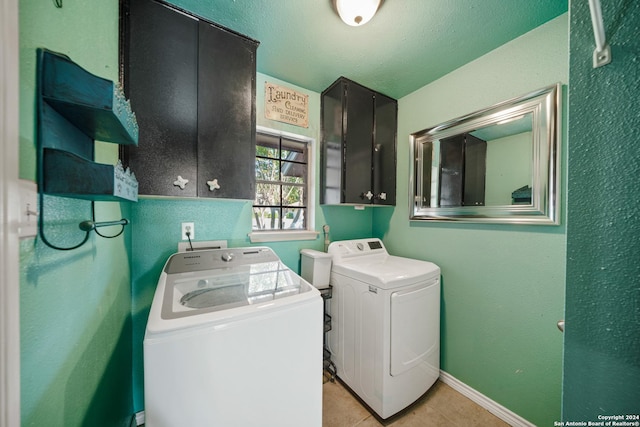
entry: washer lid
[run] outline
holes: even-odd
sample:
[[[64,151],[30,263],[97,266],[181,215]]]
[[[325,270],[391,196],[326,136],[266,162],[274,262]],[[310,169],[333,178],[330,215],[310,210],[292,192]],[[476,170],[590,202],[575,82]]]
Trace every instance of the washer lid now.
[[[230,268],[209,270],[192,273],[187,272],[167,275],[166,280],[161,315],[162,319],[173,319],[264,303],[307,292],[313,288],[278,260],[253,264],[240,265]]]

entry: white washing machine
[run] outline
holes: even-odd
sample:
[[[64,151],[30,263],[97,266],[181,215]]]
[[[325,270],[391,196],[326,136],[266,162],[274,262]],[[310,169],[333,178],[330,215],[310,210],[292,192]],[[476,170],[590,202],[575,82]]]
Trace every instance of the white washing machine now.
[[[332,327],[329,340],[332,357],[337,369],[337,376],[383,419],[389,418],[414,402],[432,386],[439,376],[440,338],[440,268],[433,263],[389,255],[380,239],[363,239],[332,242],[327,251],[333,256],[330,282],[333,287],[333,298],[331,302]]]
[[[160,278],[151,307],[144,340],[145,426],[150,427],[197,427],[226,426],[294,427],[322,425],[322,373],[323,301],[318,291],[285,266],[271,249],[263,247],[209,250],[174,254],[167,261]]]

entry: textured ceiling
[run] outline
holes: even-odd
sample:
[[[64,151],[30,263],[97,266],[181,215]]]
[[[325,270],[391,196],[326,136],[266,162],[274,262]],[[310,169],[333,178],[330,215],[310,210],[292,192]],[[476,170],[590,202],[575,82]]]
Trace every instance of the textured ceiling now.
[[[319,93],[341,75],[395,98],[402,97],[567,11],[568,0],[384,0],[378,12],[370,22],[361,27],[350,27],[342,22],[335,11],[331,0],[169,0],[173,4],[259,41],[257,71]]]

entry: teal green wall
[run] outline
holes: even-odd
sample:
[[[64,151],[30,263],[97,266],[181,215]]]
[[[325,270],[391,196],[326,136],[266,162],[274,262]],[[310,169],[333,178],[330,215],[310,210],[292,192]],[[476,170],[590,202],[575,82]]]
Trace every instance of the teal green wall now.
[[[536,425],[547,426],[560,419],[562,336],[556,328],[556,322],[563,317],[565,266],[565,220],[561,226],[490,225],[431,222],[410,223],[408,208],[409,135],[442,122],[557,82],[568,83],[568,15],[563,15],[399,100],[398,159],[398,200],[394,212],[374,211],[374,234],[382,237],[389,251],[395,254],[434,261],[442,270],[441,366],[443,370]]]
[[[128,426],[132,411],[131,367],[131,291],[128,248],[129,244],[129,229],[125,235],[114,239],[91,238],[82,248],[67,252],[49,249],[38,238],[21,241],[20,325],[21,341],[21,417],[23,426]],[[44,47],[66,54],[94,74],[111,79],[118,78],[118,0],[64,1],[63,9],[57,9],[52,1],[40,2],[21,0],[20,5],[20,178],[35,180],[35,97],[36,47]],[[68,199],[53,198],[45,202],[50,239],[61,245],[69,243],[78,236],[77,223],[88,218],[87,202],[75,202]],[[128,217],[128,204],[100,203],[95,211],[100,221]],[[100,161],[113,164],[117,159],[117,146],[98,142],[95,156]],[[53,229],[62,226],[69,230],[65,235],[53,235]]]
[[[571,1],[570,69],[569,112],[571,118],[570,127],[568,202],[565,358],[564,366],[563,421],[598,421],[598,415],[615,415],[638,414],[640,410],[640,263],[640,216],[640,199],[633,194],[638,185],[638,173],[640,166],[640,2],[627,0],[601,2],[607,39],[612,46],[612,63],[596,69],[592,68],[592,53],[595,47],[587,2]]]

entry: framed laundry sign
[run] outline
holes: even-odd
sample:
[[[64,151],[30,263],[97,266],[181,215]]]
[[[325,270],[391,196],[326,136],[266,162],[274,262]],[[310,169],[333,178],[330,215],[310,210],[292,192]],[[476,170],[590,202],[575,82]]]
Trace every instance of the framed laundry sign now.
[[[302,127],[308,128],[308,104],[309,96],[289,88],[265,82],[265,117],[268,119],[283,122]]]

